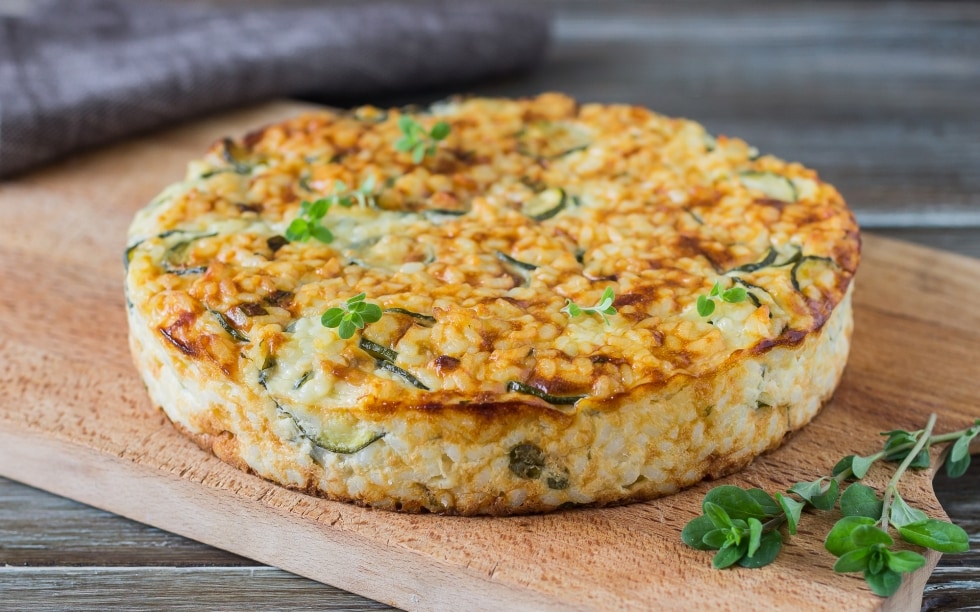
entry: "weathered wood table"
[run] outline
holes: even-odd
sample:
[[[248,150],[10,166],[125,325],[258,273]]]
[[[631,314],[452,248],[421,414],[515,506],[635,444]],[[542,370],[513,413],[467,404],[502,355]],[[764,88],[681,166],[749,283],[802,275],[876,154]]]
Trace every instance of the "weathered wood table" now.
[[[546,64],[533,74],[471,88],[481,94],[517,95],[547,90],[564,90],[584,100],[630,102],[703,121],[712,132],[741,136],[760,148],[817,168],[823,177],[840,187],[866,230],[980,258],[980,5],[969,3],[834,2],[830,3],[749,2],[708,4],[617,2],[556,2],[555,44]],[[103,609],[114,605],[158,609],[378,609],[384,605],[0,478],[0,609]],[[980,464],[957,482],[938,477],[935,488],[949,515],[971,534],[971,552],[944,556],[926,589],[924,610],[980,609]],[[431,92],[377,103],[423,101],[437,95]]]

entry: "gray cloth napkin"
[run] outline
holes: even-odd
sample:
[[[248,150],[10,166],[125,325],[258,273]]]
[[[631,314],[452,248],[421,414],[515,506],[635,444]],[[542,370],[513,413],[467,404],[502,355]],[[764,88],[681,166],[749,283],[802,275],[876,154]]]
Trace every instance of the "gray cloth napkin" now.
[[[340,103],[399,92],[454,87],[529,67],[542,56],[548,41],[548,15],[533,6],[460,0],[344,4],[220,5],[113,0],[42,0],[28,15],[0,17],[0,178],[16,173],[70,152],[200,114],[280,96],[305,94]]]

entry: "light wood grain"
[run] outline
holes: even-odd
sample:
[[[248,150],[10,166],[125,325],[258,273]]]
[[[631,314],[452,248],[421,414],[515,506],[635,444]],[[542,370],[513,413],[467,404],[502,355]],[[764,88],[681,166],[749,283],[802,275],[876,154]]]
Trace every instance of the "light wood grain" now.
[[[128,218],[163,185],[181,175],[184,162],[214,139],[298,111],[297,105],[278,104],[200,123],[81,158],[67,167],[0,188],[0,319],[8,331],[0,339],[0,474],[398,606],[413,609],[514,606],[589,609],[661,606],[748,607],[765,593],[774,609],[878,609],[884,602],[870,594],[859,577],[835,574],[820,537],[833,520],[828,516],[811,516],[775,565],[759,570],[718,572],[710,568],[706,554],[683,547],[678,538],[680,527],[695,514],[707,484],[662,500],[627,507],[505,519],[472,519],[388,514],[312,498],[280,488],[223,464],[180,436],[148,403],[126,349],[120,258]],[[944,430],[964,425],[974,409],[970,385],[980,372],[972,357],[980,346],[980,312],[960,309],[964,295],[980,301],[980,291],[969,279],[980,271],[977,262],[878,239],[868,239],[856,297],[856,330],[852,360],[836,398],[810,427],[730,481],[776,489],[823,474],[843,453],[873,451],[876,431],[895,425],[919,426],[931,409],[941,411]],[[943,514],[931,491],[928,472],[911,476],[904,496],[936,516]],[[906,596],[884,603],[895,609],[914,609],[931,565],[910,580]],[[883,485],[884,472],[874,471],[869,482]]]

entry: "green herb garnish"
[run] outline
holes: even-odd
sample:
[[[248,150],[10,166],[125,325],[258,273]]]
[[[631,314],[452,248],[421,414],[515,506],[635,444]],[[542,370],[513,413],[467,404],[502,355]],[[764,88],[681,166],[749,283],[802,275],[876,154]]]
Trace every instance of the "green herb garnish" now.
[[[926,564],[926,559],[918,552],[892,549],[894,542],[891,529],[905,542],[943,552],[962,552],[969,549],[968,535],[963,529],[949,522],[927,517],[923,512],[908,505],[898,492],[898,481],[909,468],[928,467],[928,448],[936,444],[954,442],[946,463],[947,473],[955,477],[965,472],[970,460],[968,449],[971,440],[980,434],[980,418],[972,427],[942,435],[932,436],[936,415],[931,415],[924,429],[912,432],[900,430],[882,433],[887,438],[882,451],[865,457],[850,455],[835,464],[831,475],[809,482],[797,482],[785,493],[776,493],[774,498],[761,489],[743,489],[729,484],[714,488],[705,496],[702,506],[704,514],[690,521],[683,529],[681,537],[686,544],[698,550],[717,550],[713,560],[714,567],[723,568],[737,564],[744,567],[760,567],[773,562],[782,546],[781,524],[786,523],[788,534],[795,534],[805,508],[830,511],[838,504],[842,515],[825,538],[825,549],[838,558],[833,570],[843,573],[861,572],[873,592],[882,597],[893,595],[901,585],[903,574],[912,572]],[[855,482],[840,493],[842,483],[863,478],[873,464],[881,460],[900,463],[880,498],[874,488]]]
[[[321,223],[331,206],[338,205],[349,209],[356,202],[362,207],[375,203],[375,195],[374,191],[376,179],[373,175],[363,181],[360,187],[354,190],[349,190],[346,184],[340,180],[335,180],[333,193],[313,202],[306,201],[302,202],[299,216],[290,223],[285,233],[285,238],[291,242],[305,242],[312,237],[324,243],[331,243],[334,237],[331,231]]]
[[[423,126],[408,115],[402,115],[397,122],[403,135],[395,144],[395,150],[402,152],[412,151],[412,159],[415,164],[420,164],[426,155],[435,155],[438,143],[446,138],[451,131],[451,127],[446,121],[438,121],[428,133]]]
[[[717,280],[708,295],[699,295],[697,301],[697,310],[700,316],[707,317],[713,313],[716,305],[714,299],[718,298],[727,303],[737,303],[745,301],[747,297],[747,292],[745,288],[740,286],[735,286],[723,290]]]
[[[334,307],[329,309],[321,316],[321,324],[329,328],[337,328],[339,336],[343,339],[350,339],[358,329],[363,329],[367,323],[372,323],[381,319],[382,309],[376,304],[364,301],[367,295],[363,292],[348,299],[342,307]]]
[[[571,317],[577,317],[585,313],[597,314],[604,320],[607,325],[610,324],[607,315],[613,315],[617,314],[617,310],[613,306],[615,296],[612,287],[607,287],[596,305],[589,307],[580,306],[568,298],[567,303],[565,307],[561,309],[561,312],[565,312]]]

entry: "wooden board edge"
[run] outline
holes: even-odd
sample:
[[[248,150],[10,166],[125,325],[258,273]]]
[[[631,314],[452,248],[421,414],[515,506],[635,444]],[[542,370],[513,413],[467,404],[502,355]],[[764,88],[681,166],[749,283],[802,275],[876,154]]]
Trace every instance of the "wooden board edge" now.
[[[492,576],[484,576],[463,568],[444,565],[402,548],[383,546],[374,541],[276,510],[257,500],[243,498],[230,491],[211,487],[74,444],[68,441],[55,441],[7,428],[0,430],[0,476],[213,546],[248,558],[406,610],[463,609],[481,610],[518,609],[553,610],[584,609],[579,602],[551,600],[540,593],[493,581]],[[375,559],[385,559],[385,566],[379,567]]]

